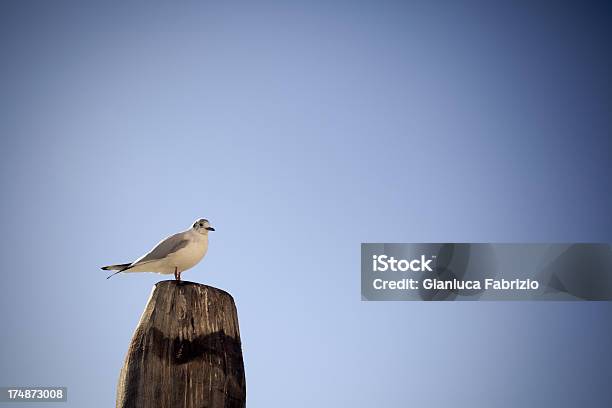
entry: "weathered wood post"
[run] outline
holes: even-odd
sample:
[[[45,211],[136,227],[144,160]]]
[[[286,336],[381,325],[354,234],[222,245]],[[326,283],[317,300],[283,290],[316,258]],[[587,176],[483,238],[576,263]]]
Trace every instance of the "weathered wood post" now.
[[[131,341],[118,383],[116,407],[120,408],[181,407],[234,408],[245,407],[246,387],[237,314],[233,298],[224,291],[208,286],[191,282],[163,281],[156,284]]]

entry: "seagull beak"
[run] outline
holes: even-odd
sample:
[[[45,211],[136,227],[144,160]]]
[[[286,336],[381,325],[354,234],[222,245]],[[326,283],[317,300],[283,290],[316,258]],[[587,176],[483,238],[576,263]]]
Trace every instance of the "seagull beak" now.
[[[212,227],[207,227],[206,230],[210,231],[214,231],[216,230]]]

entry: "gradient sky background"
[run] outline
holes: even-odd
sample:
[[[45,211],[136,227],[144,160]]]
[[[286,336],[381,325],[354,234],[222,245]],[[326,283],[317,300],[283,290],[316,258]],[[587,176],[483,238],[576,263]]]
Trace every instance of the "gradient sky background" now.
[[[113,407],[118,375],[134,329],[158,275],[136,274],[105,280],[104,264],[131,261],[168,234],[187,228],[197,217],[208,217],[216,228],[206,259],[183,278],[223,288],[235,296],[240,319],[250,407],[421,407],[612,406],[612,347],[612,303],[470,303],[360,302],[360,242],[525,242],[612,241],[612,80],[612,9],[609,2],[410,2],[261,2],[86,4],[82,2],[4,1],[0,3],[0,107],[2,266],[0,385],[67,385],[70,407]]]

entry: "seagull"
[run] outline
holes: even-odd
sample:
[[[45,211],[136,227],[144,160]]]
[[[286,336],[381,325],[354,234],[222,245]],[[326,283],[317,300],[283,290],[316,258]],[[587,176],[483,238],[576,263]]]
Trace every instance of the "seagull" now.
[[[121,272],[153,272],[163,274],[174,274],[176,280],[181,281],[181,273],[191,268],[200,262],[206,254],[208,247],[208,233],[215,230],[206,219],[199,219],[194,222],[191,228],[168,237],[157,244],[151,251],[130,263],[111,265],[102,267],[101,270],[112,270],[118,271],[107,277],[107,279]]]

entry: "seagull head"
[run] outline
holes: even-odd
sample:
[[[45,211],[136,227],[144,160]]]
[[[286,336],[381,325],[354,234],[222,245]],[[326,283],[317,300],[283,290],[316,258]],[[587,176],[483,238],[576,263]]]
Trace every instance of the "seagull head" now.
[[[199,219],[194,222],[192,228],[197,232],[205,235],[208,234],[208,231],[215,231],[215,229],[211,226],[210,225],[209,221],[205,219]]]

